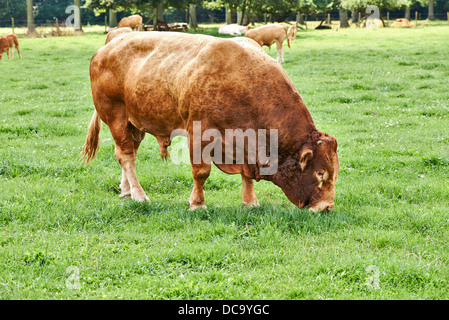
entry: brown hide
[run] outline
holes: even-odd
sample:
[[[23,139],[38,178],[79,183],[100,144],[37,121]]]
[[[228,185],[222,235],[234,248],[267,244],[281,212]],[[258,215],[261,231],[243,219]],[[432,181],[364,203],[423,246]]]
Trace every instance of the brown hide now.
[[[393,23],[392,27],[403,28],[408,28],[412,26],[409,20],[404,18],[399,18],[401,19],[395,19],[394,23]]]
[[[121,28],[128,27],[134,30],[135,29],[140,31],[142,28],[143,18],[139,15],[133,15],[131,16],[122,18],[118,25],[118,28]]]
[[[258,205],[251,180],[269,180],[278,185],[295,205],[309,207],[313,210],[332,209],[334,204],[334,186],[338,171],[337,144],[335,138],[317,131],[310,114],[298,92],[282,67],[266,54],[255,41],[247,38],[222,39],[209,36],[177,33],[143,32],[126,34],[100,49],[92,59],[90,72],[93,98],[96,110],[91,123],[83,152],[88,161],[94,157],[98,146],[100,119],[108,125],[116,144],[116,155],[122,168],[122,195],[141,201],[148,200],[135,175],[134,162],[138,147],[146,132],[158,138],[159,144],[163,143],[165,148],[169,145],[169,137],[175,129],[186,129],[192,146],[193,121],[201,121],[201,130],[216,129],[224,136],[226,129],[274,129],[278,130],[278,172],[273,175],[260,175],[260,168],[264,163],[249,164],[245,157],[245,164],[216,164],[225,173],[242,175],[244,204]],[[192,164],[194,187],[189,203],[192,209],[204,206],[203,185],[210,172],[210,164]],[[326,171],[326,179],[321,179],[317,170]],[[310,151],[304,159],[300,157],[306,149]],[[202,148],[209,142],[202,142]]]
[[[115,38],[122,34],[127,33],[129,33],[133,31],[132,29],[128,27],[123,27],[125,28],[119,28],[112,30],[108,32],[107,37],[105,43],[106,44],[113,40]]]
[[[11,48],[11,58],[13,58],[13,47],[15,46],[16,50],[18,51],[19,57],[20,59],[21,57],[21,53],[20,51],[18,38],[16,34],[7,34],[0,38],[0,61],[2,58],[2,56],[5,51],[7,52],[8,59],[10,59],[10,51],[9,51]]]
[[[295,23],[288,28],[288,31],[287,36],[290,43],[296,40],[297,32],[297,27]]]

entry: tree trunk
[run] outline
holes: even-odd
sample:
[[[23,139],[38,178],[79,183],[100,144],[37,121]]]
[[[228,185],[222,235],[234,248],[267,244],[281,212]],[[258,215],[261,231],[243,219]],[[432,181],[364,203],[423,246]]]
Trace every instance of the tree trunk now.
[[[118,23],[117,20],[117,12],[113,10],[109,9],[109,27],[114,28],[112,27],[116,27]]]
[[[434,0],[429,0],[428,12],[428,16],[427,19],[430,20],[435,20],[434,11]]]
[[[237,24],[240,24],[242,20],[242,11],[237,11]]]
[[[296,18],[296,23],[299,24],[304,24],[304,15],[299,12],[298,11]]]
[[[345,9],[341,7],[339,9],[340,27],[341,28],[346,28],[350,27],[348,21],[348,11]]]
[[[189,26],[194,29],[198,28],[197,18],[196,9],[196,5],[194,4],[190,4],[189,11],[190,15],[189,20]]]
[[[74,0],[74,4],[78,9],[75,10],[75,31],[81,31],[82,33],[82,29],[81,12],[81,0]],[[77,29],[76,27],[78,26],[76,22],[79,22],[79,28]]]
[[[33,4],[33,0],[27,0],[27,24],[28,30],[27,32],[28,34],[35,33],[34,18]]]
[[[164,9],[162,1],[155,4],[153,15],[153,24],[154,30],[157,30],[157,22],[160,21],[165,21],[164,19],[163,12],[164,14]]]
[[[230,9],[228,5],[225,6],[226,18],[226,24],[231,24],[232,22]]]
[[[408,19],[410,22],[411,18],[411,13],[410,6],[407,6],[405,9],[405,19]]]
[[[358,23],[359,21],[359,12],[358,12],[354,10],[353,12],[352,10],[352,23]]]
[[[237,23],[237,11],[235,7],[230,7],[230,19],[232,24]]]

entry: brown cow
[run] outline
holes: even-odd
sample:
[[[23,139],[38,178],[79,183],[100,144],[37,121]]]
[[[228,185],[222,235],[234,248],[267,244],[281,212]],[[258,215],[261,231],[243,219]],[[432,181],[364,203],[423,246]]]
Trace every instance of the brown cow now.
[[[123,28],[128,27],[134,30],[141,31],[142,31],[143,18],[139,15],[133,15],[131,16],[122,18],[118,25],[118,28]]]
[[[404,18],[399,18],[401,19],[395,19],[394,23],[393,23],[392,27],[401,28],[408,28],[412,27],[412,26],[409,20]]]
[[[180,135],[179,130],[188,136],[190,155],[194,184],[189,203],[191,209],[205,207],[203,186],[210,173],[211,167],[210,155],[214,152],[213,161],[219,169],[229,174],[241,174],[243,187],[243,204],[248,205],[259,205],[253,187],[253,180],[268,180],[280,187],[291,202],[300,207],[309,207],[313,212],[334,208],[334,192],[339,166],[337,152],[337,142],[335,138],[317,130],[308,109],[285,71],[253,41],[247,38],[222,39],[204,35],[172,33],[146,32],[128,34],[120,37],[120,41],[113,41],[99,50],[92,59],[90,71],[93,99],[96,109],[91,121],[82,154],[87,163],[94,158],[99,146],[99,137],[102,121],[108,125],[115,142],[115,155],[122,167],[121,196],[127,196],[138,201],[149,201],[137,178],[135,170],[135,160],[139,146],[146,132],[166,140],[168,146],[173,135]],[[204,138],[206,131],[210,130],[219,135],[213,141],[217,146],[232,145],[231,154],[237,151],[233,136],[230,140],[223,139],[229,130],[270,132],[270,153],[272,143],[271,136],[278,137],[273,144],[277,146],[278,156],[269,161],[258,153],[253,163],[246,154],[242,163],[225,163],[215,160],[227,155],[210,150],[211,136]],[[197,152],[204,157],[195,161]],[[270,168],[278,169],[273,172],[267,173]],[[202,127],[196,132],[198,122]],[[200,134],[200,139],[195,138],[195,134]],[[264,146],[259,137],[258,143]]]
[[[157,31],[171,31],[170,27],[168,25],[165,21],[157,21],[156,28]]]
[[[290,38],[290,43],[294,42],[296,41],[297,33],[297,26],[295,23],[288,28],[288,32],[287,36],[289,40]]]
[[[260,46],[267,45],[271,50],[271,45],[276,42],[277,52],[277,56],[276,58],[278,62],[283,63],[284,61],[283,44],[284,40],[287,35],[287,29],[284,25],[280,24],[270,24],[261,26],[254,29],[250,29],[244,36],[255,40]],[[287,37],[288,48],[291,48],[290,42],[290,38]]]
[[[108,32],[107,37],[105,43],[106,44],[113,40],[115,38],[122,34],[127,33],[133,32],[133,30],[131,28],[127,27],[122,27],[124,28],[120,28],[114,29]]]
[[[19,46],[19,43],[17,35],[13,34],[7,34],[0,38],[0,61],[2,58],[2,56],[5,51],[7,52],[8,60],[10,59],[10,51],[9,51],[11,48],[11,58],[13,58],[14,54],[13,46],[14,48],[14,45],[16,49],[18,52],[20,60],[22,58]]]

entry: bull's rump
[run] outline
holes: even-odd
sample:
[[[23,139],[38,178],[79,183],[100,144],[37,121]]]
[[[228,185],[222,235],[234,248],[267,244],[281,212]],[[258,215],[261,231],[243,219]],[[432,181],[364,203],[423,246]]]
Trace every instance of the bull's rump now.
[[[249,39],[223,39],[202,35],[195,35],[180,33],[141,32],[127,34],[118,38],[99,50],[92,60],[91,67],[91,78],[94,101],[124,101],[131,122],[138,128],[154,135],[169,136],[172,131],[178,128],[187,128],[195,120],[203,121],[203,127],[216,127],[220,124],[242,128],[234,114],[240,110],[241,119],[249,119],[248,111],[248,87],[254,84],[254,80],[273,69],[280,69],[277,63],[262,51],[256,43]],[[99,105],[95,103],[99,116],[106,122],[106,118]]]

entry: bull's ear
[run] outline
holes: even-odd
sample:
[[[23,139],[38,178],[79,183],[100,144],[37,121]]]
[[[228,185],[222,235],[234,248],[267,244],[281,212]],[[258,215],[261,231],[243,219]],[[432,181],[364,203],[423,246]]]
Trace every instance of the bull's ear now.
[[[304,170],[308,164],[313,158],[313,152],[312,150],[307,148],[301,152],[300,159],[300,163],[301,171],[305,171]]]

